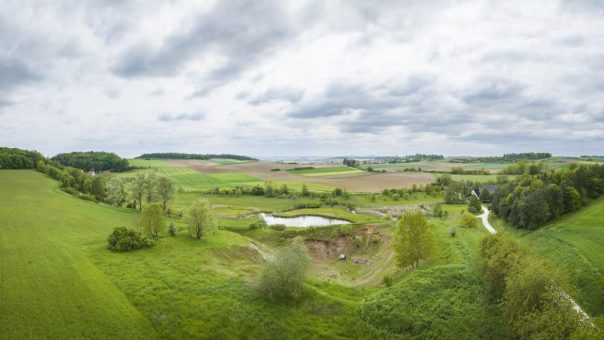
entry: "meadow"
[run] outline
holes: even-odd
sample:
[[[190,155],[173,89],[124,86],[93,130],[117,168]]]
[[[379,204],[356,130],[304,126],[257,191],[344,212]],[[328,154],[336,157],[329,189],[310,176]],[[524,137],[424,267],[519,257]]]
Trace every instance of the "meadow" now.
[[[179,230],[174,237],[160,237],[153,248],[126,253],[113,253],[104,248],[106,237],[115,226],[133,226],[137,214],[129,209],[112,207],[76,199],[60,191],[56,182],[39,173],[23,170],[0,172],[0,238],[2,318],[1,338],[31,338],[41,335],[57,338],[93,337],[132,338],[298,338],[302,337],[325,338],[372,338],[410,336],[426,337],[430,336],[483,338],[500,326],[496,323],[480,323],[494,315],[482,292],[482,284],[475,263],[478,241],[486,231],[460,229],[455,238],[448,235],[449,226],[457,224],[459,214],[452,212],[448,220],[430,219],[436,252],[414,272],[397,270],[392,261],[390,240],[394,226],[392,222],[374,216],[350,213],[338,208],[290,211],[286,214],[317,213],[351,219],[358,223],[343,231],[336,227],[298,229],[290,228],[281,232],[269,229],[249,230],[244,227],[255,218],[236,216],[257,209],[281,212],[290,209],[298,200],[236,196],[208,196],[222,228],[215,230],[199,241],[188,236],[182,219],[169,219]],[[300,299],[285,304],[266,301],[256,293],[254,286],[263,262],[262,256],[251,247],[252,243],[268,252],[274,252],[290,242],[293,236],[336,243],[349,238],[342,232],[354,235],[380,235],[381,242],[347,248],[350,255],[361,259],[359,263],[341,262],[332,256],[314,258],[304,294]],[[178,193],[174,206],[186,209],[189,202],[202,195],[191,192]],[[393,285],[387,288],[381,280],[386,275],[393,276]],[[416,202],[424,199],[439,200],[426,196],[416,196]],[[423,302],[420,298],[428,291],[430,299]],[[384,325],[389,320],[400,324]]]
[[[518,230],[509,226],[502,221],[494,218],[496,228],[509,231],[521,238],[537,254],[558,266],[567,274],[571,283],[577,287],[576,300],[587,312],[593,315],[601,315],[604,311],[604,254],[602,250],[604,246],[604,199],[599,199],[575,213],[568,214],[559,220],[535,231]]]

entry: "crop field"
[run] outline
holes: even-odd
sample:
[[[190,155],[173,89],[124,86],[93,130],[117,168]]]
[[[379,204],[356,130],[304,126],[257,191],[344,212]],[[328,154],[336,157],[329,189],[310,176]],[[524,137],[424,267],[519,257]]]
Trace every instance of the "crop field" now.
[[[168,167],[176,166],[175,165],[160,159],[128,159],[128,164],[129,162],[130,166],[147,168],[147,167],[151,168]]]
[[[459,265],[459,275],[478,275],[474,266],[477,243],[484,230],[460,230],[456,239],[447,235],[448,225],[456,223],[457,214],[452,214],[448,221],[432,220],[430,228],[439,251],[418,270],[411,273],[395,271],[389,242],[393,228],[392,223],[372,216],[351,213],[337,208],[307,209],[283,213],[288,215],[315,214],[338,217],[372,224],[353,227],[352,231],[361,235],[382,235],[379,245],[358,248],[350,246],[347,252],[373,265],[338,261],[333,256],[313,258],[310,277],[303,299],[291,304],[276,304],[260,299],[253,287],[263,261],[258,252],[249,247],[251,241],[271,253],[298,234],[311,239],[328,237],[345,246],[347,237],[335,228],[312,228],[282,233],[268,229],[248,231],[246,227],[254,218],[238,218],[237,214],[246,214],[256,208],[272,211],[288,210],[301,200],[271,198],[202,195],[190,192],[179,192],[173,206],[185,209],[192,200],[206,196],[214,206],[219,224],[222,228],[209,233],[199,242],[186,233],[183,220],[169,220],[180,230],[175,237],[160,237],[153,248],[126,253],[113,253],[105,249],[106,236],[116,226],[133,226],[137,215],[134,211],[76,199],[58,190],[56,182],[35,171],[0,171],[0,267],[1,319],[0,338],[30,338],[42,335],[53,338],[105,337],[124,338],[261,337],[278,334],[283,337],[301,337],[311,334],[328,338],[341,337],[428,336],[428,324],[441,332],[472,337],[486,337],[490,327],[475,322],[489,317],[481,290],[481,280],[468,281],[454,291],[437,285],[433,271],[456,275],[451,265]],[[391,318],[403,312],[419,316],[413,331],[381,327],[368,313],[383,313],[374,306],[384,299],[400,302],[387,307],[396,311]],[[422,304],[417,305],[404,296],[420,290],[431,290],[431,296],[443,310],[464,305],[463,313],[452,315],[428,313]],[[395,277],[395,285],[385,289],[380,281],[387,272]],[[416,196],[417,202],[438,198]],[[230,232],[231,228],[240,229],[240,233]]]
[[[412,172],[388,173],[370,173],[361,171],[337,174],[331,170],[318,176],[311,176],[296,174],[289,170],[300,165],[261,161],[255,162],[243,162],[232,164],[218,165],[209,161],[185,160],[168,160],[169,163],[175,166],[189,168],[199,173],[206,175],[226,173],[243,173],[255,178],[262,182],[270,181],[279,186],[285,184],[297,190],[305,183],[311,191],[330,191],[337,187],[345,189],[351,192],[376,192],[388,188],[410,188],[414,185],[420,185],[431,183],[434,178],[432,174]],[[330,169],[343,168],[347,170],[353,168],[343,167],[322,167],[316,169]],[[227,182],[225,188],[229,187]],[[272,171],[278,169],[280,171]]]
[[[186,191],[206,191],[218,187],[224,189],[230,189],[239,186],[251,186],[260,185],[265,182],[260,179],[244,173],[222,173],[202,174],[187,167],[181,167],[168,163],[168,166],[162,166],[154,161],[144,161],[145,166],[150,166],[150,168],[117,174],[121,177],[131,177],[140,172],[154,172],[172,178],[175,182],[178,189]],[[156,164],[160,166],[153,166],[149,164]]]
[[[221,165],[225,165],[242,163],[253,162],[253,161],[244,160],[228,159],[211,159],[211,161],[217,163]]]
[[[292,169],[287,171],[295,174],[300,175],[312,177],[319,176],[333,176],[363,173],[363,171],[355,168],[344,166],[336,166],[332,167],[318,167],[311,169]]]
[[[576,212],[563,217],[559,220],[533,232],[518,230],[508,226],[500,220],[496,219],[497,227],[507,230],[521,237],[523,241],[530,245],[532,250],[565,270],[569,275],[571,281],[578,289],[576,297],[578,303],[592,315],[604,314],[604,254],[602,250],[604,246],[604,199],[600,199]]]
[[[496,182],[498,175],[470,175],[454,174],[450,174],[451,178],[456,181],[470,181],[483,183],[490,182]],[[435,178],[436,178],[442,175],[440,174],[434,174]]]

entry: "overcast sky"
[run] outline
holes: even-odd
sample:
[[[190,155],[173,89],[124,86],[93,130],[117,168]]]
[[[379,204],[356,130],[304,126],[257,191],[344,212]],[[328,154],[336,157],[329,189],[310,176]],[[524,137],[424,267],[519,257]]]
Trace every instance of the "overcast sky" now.
[[[264,1],[160,1],[152,0],[130,1],[12,1],[0,0],[0,145],[36,149],[49,156],[61,152],[79,150],[105,150],[132,157],[145,152],[235,153],[259,156],[284,155],[346,155],[436,153],[451,155],[481,155],[528,151],[547,151],[560,155],[604,154],[604,7],[599,0],[535,1]]]

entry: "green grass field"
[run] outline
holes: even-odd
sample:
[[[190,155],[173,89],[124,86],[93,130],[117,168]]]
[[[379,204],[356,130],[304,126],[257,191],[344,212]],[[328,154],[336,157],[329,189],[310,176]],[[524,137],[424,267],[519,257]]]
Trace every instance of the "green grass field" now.
[[[96,266],[89,256],[90,251],[103,251],[103,241],[114,227],[132,224],[136,216],[132,213],[76,199],[58,190],[55,182],[36,172],[2,170],[0,174],[0,290],[0,339],[52,338],[154,338],[156,333],[148,321],[131,303],[121,290]]]
[[[128,159],[130,166],[139,167],[159,168],[160,167],[172,167],[176,166],[170,163],[163,160],[157,159]]]
[[[254,285],[262,264],[261,256],[247,245],[252,240],[266,248],[278,248],[290,242],[291,234],[265,229],[238,233],[222,230],[211,232],[201,241],[194,240],[185,232],[182,220],[172,220],[180,231],[173,237],[161,237],[153,248],[126,253],[113,253],[105,249],[105,238],[114,227],[133,225],[137,214],[129,210],[78,200],[58,190],[57,183],[41,174],[26,171],[0,171],[0,319],[0,339],[43,338],[295,338],[342,338],[371,338],[425,336],[484,338],[491,327],[476,321],[490,318],[475,265],[477,244],[484,230],[460,230],[454,239],[448,235],[449,226],[457,223],[458,214],[451,214],[448,220],[430,220],[436,249],[433,255],[420,269],[410,273],[397,271],[387,259],[392,249],[385,243],[379,253],[361,252],[359,256],[375,256],[375,268],[363,269],[352,263],[313,263],[304,298],[285,304],[267,302],[256,294]],[[216,214],[248,213],[253,207],[274,211],[289,209],[297,200],[244,196],[205,196],[191,192],[178,194],[174,207],[185,207],[196,198],[207,197],[216,208]],[[417,317],[414,328],[382,328],[379,320],[401,321],[402,314]],[[320,213],[370,222],[375,217],[351,214],[341,209],[323,209]],[[385,273],[397,273],[392,288],[376,287]],[[316,238],[313,233],[332,235],[331,229],[318,228],[294,233]],[[321,268],[344,269],[341,279],[332,281]],[[237,226],[236,219],[218,218],[222,227]],[[392,230],[388,222],[379,222],[380,230],[389,236]],[[430,292],[430,298],[423,303],[416,302],[420,291]],[[345,284],[366,278],[356,276],[365,274],[369,286]],[[360,308],[370,309],[376,313],[361,317]],[[374,308],[387,300],[392,301],[387,309]],[[385,310],[393,310],[395,314],[383,315]]]
[[[262,180],[244,173],[226,173],[204,174],[197,172],[192,169],[185,167],[160,167],[151,167],[153,168],[121,173],[117,175],[121,177],[132,177],[141,172],[154,172],[172,178],[175,182],[178,189],[186,191],[206,191],[218,187],[222,189],[231,189],[237,186],[250,186],[261,185],[265,184]]]
[[[301,170],[294,169],[288,170],[289,172],[300,175],[305,176],[311,177],[324,176],[329,176],[346,175],[351,174],[362,173],[363,171],[356,168],[349,167],[345,166],[335,166],[331,167],[322,167],[310,169],[299,169]]]
[[[456,181],[469,181],[482,183],[491,182],[496,182],[498,175],[469,175],[455,174],[451,174],[452,179]],[[437,178],[443,174],[434,174],[434,177]]]
[[[499,219],[495,220],[497,228],[508,230],[517,235],[537,254],[547,259],[564,270],[569,276],[570,280],[578,289],[574,296],[579,304],[591,315],[604,315],[604,199],[600,199],[574,213],[569,214],[554,222],[533,232],[512,228]]]

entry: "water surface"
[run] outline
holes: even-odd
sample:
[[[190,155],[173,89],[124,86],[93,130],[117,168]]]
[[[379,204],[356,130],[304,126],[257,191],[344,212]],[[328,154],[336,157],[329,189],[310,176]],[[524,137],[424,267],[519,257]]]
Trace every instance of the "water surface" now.
[[[260,213],[259,215],[269,226],[274,225],[284,225],[288,227],[300,227],[323,226],[339,225],[346,224],[350,224],[350,222],[345,220],[313,215],[305,215],[293,217],[279,217],[264,213]]]

